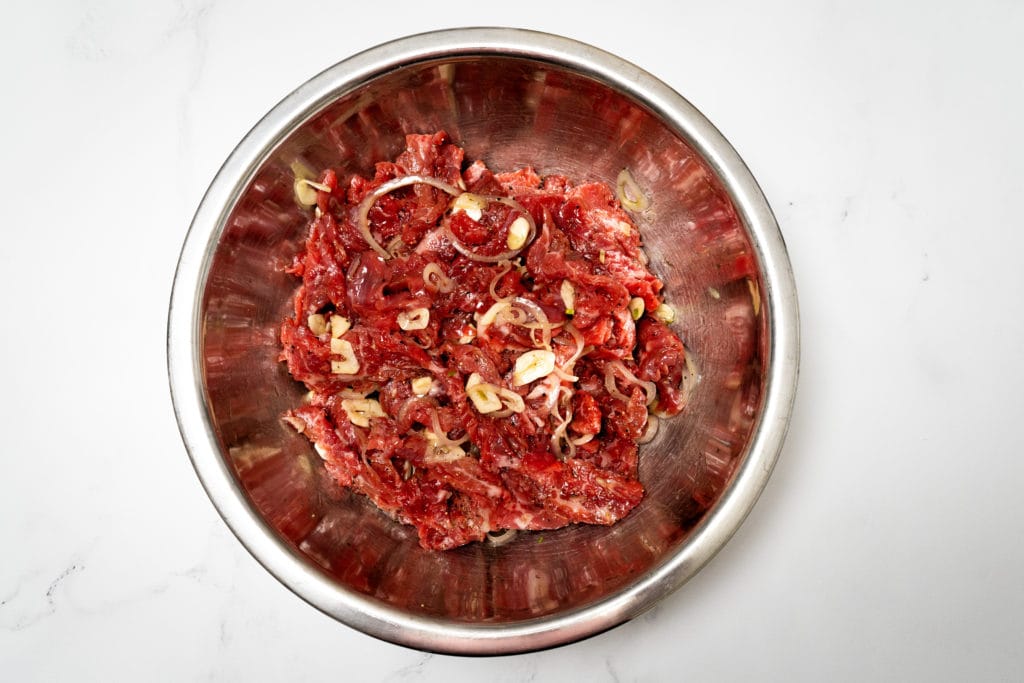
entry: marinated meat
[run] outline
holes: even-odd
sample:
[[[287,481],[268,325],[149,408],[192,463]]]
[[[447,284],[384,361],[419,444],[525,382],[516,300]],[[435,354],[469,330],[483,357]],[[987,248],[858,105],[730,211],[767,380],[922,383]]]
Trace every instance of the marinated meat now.
[[[668,326],[651,316],[662,306],[662,283],[647,269],[639,230],[605,184],[575,184],[561,176],[540,177],[530,168],[495,174],[481,162],[465,163],[463,151],[442,133],[407,136],[407,149],[392,161],[377,163],[373,177],[343,177],[331,168],[302,183],[316,191],[308,239],[289,270],[302,281],[294,296],[294,312],[281,325],[282,358],[294,378],[310,389],[305,402],[284,417],[313,443],[332,479],[368,497],[383,511],[418,530],[421,546],[439,550],[454,548],[505,529],[553,529],[573,523],[612,524],[630,512],[644,496],[637,474],[637,443],[648,427],[648,409],[672,416],[685,407],[681,383],[687,369],[685,346]]]

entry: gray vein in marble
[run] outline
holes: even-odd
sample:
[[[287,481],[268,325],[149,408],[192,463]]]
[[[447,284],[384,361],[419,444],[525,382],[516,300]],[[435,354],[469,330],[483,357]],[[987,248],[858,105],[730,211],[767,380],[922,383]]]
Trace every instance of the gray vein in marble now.
[[[8,603],[17,598],[20,592],[20,588],[16,587],[12,592],[2,599],[0,599],[0,610]]]
[[[605,661],[605,667],[610,677],[610,681],[613,683],[620,683],[620,679],[615,669],[612,664],[610,659],[606,658]]]
[[[45,603],[41,608],[31,613],[21,615],[9,629],[13,631],[21,631],[54,614],[58,608],[57,595],[58,590],[70,576],[84,570],[85,566],[76,562],[67,568],[50,583],[44,595]],[[4,606],[19,593],[19,589],[15,589],[14,593],[3,601]]]
[[[61,574],[50,584],[46,593],[46,598],[51,605],[55,604],[53,596],[58,586],[69,576],[85,569],[84,565],[78,565],[77,563],[72,565]]]
[[[54,614],[60,605],[60,594],[72,576],[85,570],[86,566],[81,559],[81,553],[76,553],[73,563],[42,588],[43,574],[37,571],[21,575],[14,583],[14,588],[0,599],[0,627],[15,632],[27,629]],[[217,591],[232,591],[233,587],[229,582],[220,580],[216,574],[209,570],[206,558],[200,562],[184,569],[169,572],[151,583],[138,586],[133,591],[105,598],[89,596],[68,606],[76,613],[91,616],[103,616],[142,601],[156,598],[175,589],[176,584],[184,580]],[[221,632],[226,632],[228,626],[224,623]],[[42,591],[42,598],[33,597],[41,594],[35,590]]]
[[[394,671],[385,681],[396,681],[415,680],[419,678],[423,675],[423,670],[429,662],[433,659],[434,655],[430,653],[422,653],[415,661]]]
[[[220,651],[226,652],[231,648],[239,631],[244,633],[246,625],[244,619],[239,625],[238,616],[246,611],[237,609],[238,603],[241,601],[236,583],[232,579],[225,583],[205,581],[209,577],[214,576],[214,572],[210,572],[202,565],[198,565],[181,573],[203,585],[208,584],[217,588],[222,600],[219,609],[219,617],[217,621],[217,634]],[[237,552],[231,555],[231,567],[227,572],[228,577],[238,577],[244,570],[245,555]],[[228,674],[220,661],[213,661],[207,673],[207,681],[222,681]],[[219,538],[221,529],[212,534],[213,539]]]

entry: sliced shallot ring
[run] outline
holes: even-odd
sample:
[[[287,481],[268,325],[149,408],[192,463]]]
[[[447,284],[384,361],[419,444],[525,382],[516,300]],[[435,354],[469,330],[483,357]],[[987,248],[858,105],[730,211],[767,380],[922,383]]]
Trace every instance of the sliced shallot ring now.
[[[522,397],[517,393],[509,389],[500,386],[497,391],[499,397],[506,406],[513,412],[520,413],[525,410],[525,404]]]
[[[357,216],[357,227],[367,244],[386,260],[393,256],[373,237],[369,224],[368,217],[369,212],[375,203],[383,196],[397,189],[416,184],[426,184],[454,196],[460,195],[463,191],[440,180],[423,176],[411,175],[393,179],[382,184],[365,197],[359,205]]]
[[[508,322],[517,325],[526,325],[528,319],[525,313],[522,309],[512,308],[510,307],[500,313],[501,318],[501,322]]]
[[[516,249],[509,249],[493,256],[482,255],[475,252],[460,241],[446,226],[445,231],[457,251],[471,260],[486,263],[497,263],[503,260],[511,260],[530,244],[537,234],[536,224],[531,214],[520,204],[511,198],[494,196],[483,196],[487,201],[500,203],[513,208],[521,213],[529,225],[529,230],[522,246]]]
[[[489,292],[494,300],[497,302],[508,302],[513,297],[499,297],[496,291],[496,287],[501,278],[502,278],[511,270],[512,266],[511,260],[507,260],[503,263],[499,262],[502,267],[500,271],[492,280],[489,286]]]
[[[468,433],[458,440],[453,440],[448,437],[446,432],[441,427],[436,409],[431,407],[430,411],[431,423],[431,427],[438,440],[438,444],[448,448],[457,447],[469,440]]]
[[[506,544],[514,539],[519,530],[508,528],[497,532],[493,531],[488,532],[485,538],[487,544],[493,547],[499,547]]]
[[[561,421],[558,426],[554,431],[551,438],[551,444],[557,458],[563,460],[575,457],[576,447],[572,440],[567,435],[567,430],[573,416],[571,411],[567,411],[565,418],[558,417]],[[561,442],[564,438],[569,447],[569,452],[567,455],[562,451]]]
[[[657,434],[659,428],[660,422],[659,418],[655,415],[649,414],[645,430],[637,442],[640,445],[646,444],[653,440]]]
[[[647,406],[655,401],[657,397],[657,389],[655,383],[640,380],[620,361],[612,361],[607,364],[605,368],[605,386],[609,393],[616,398],[625,402],[629,402],[629,398],[619,391],[615,383],[615,373],[620,373],[627,382],[641,386],[645,392],[647,397]]]
[[[488,329],[494,323],[498,316],[502,311],[510,306],[510,301],[499,301],[494,304],[477,319],[477,336],[482,339],[488,339]]]
[[[573,338],[577,346],[577,350],[569,359],[565,365],[566,372],[571,372],[574,365],[577,360],[584,355],[585,346],[585,342],[581,333],[580,333],[571,322],[565,325],[563,329],[567,330]]]
[[[539,329],[542,334],[541,343],[543,348],[550,349],[551,330],[560,327],[564,323],[551,323],[546,314],[540,306],[530,300],[520,297],[499,300],[489,308],[477,321],[477,335],[487,340],[489,327],[496,322],[506,322],[529,329],[531,342],[536,343],[534,331]],[[522,309],[526,309],[538,322],[532,323],[527,323]]]
[[[390,242],[385,246],[385,250],[389,253],[391,257],[397,257],[399,248],[404,244],[402,238],[400,234],[394,236]]]
[[[429,290],[433,290],[442,293],[450,293],[454,288],[455,282],[445,274],[443,270],[439,264],[435,262],[430,262],[423,269],[422,276],[424,283],[424,287]]]
[[[652,382],[640,380],[620,361],[613,361],[612,363],[616,368],[616,370],[622,373],[628,381],[637,384],[643,388],[647,396],[647,403],[648,405],[654,402],[657,396],[657,390],[656,385]]]
[[[559,379],[570,382],[576,382],[580,379],[578,377],[568,373],[556,365],[552,373],[554,375],[558,377]]]
[[[567,398],[566,407],[568,407],[568,402],[571,401],[573,391],[566,386],[558,384],[555,389],[553,394],[554,396],[553,407],[551,413],[557,420],[562,421],[563,419],[559,405],[559,400],[563,395]],[[565,419],[565,421],[571,421],[572,417],[571,409],[569,410]]]
[[[589,442],[595,438],[596,434],[586,434],[574,439],[570,440],[574,445],[579,446],[583,445]]]
[[[525,328],[532,330],[547,330],[549,331],[560,328],[566,323],[560,322],[547,323],[535,322],[532,323],[511,321]]]
[[[604,378],[604,384],[607,391],[612,397],[625,403],[629,403],[629,398],[619,390],[616,384],[614,368],[610,364],[605,367]]]
[[[526,397],[526,399],[532,401],[543,398],[544,402],[541,406],[544,410],[543,414],[550,414],[555,413],[556,406],[562,385],[558,377],[552,374],[543,380],[537,383]],[[541,409],[539,407],[534,412]]]
[[[559,380],[574,383],[579,381],[579,377],[572,374],[575,363],[584,353],[584,341],[582,336],[570,322],[557,325],[569,331],[576,345],[576,350],[563,366],[556,365],[551,374],[551,376],[557,377]],[[572,389],[565,388],[571,395]]]
[[[520,297],[515,297],[512,301],[513,304],[517,304],[528,310],[534,317],[537,322],[545,325],[540,327],[542,334],[542,347],[550,349],[551,334],[551,330],[544,326],[550,325],[550,321],[547,315],[541,307],[533,301]],[[532,328],[530,333],[531,341],[535,341]]]

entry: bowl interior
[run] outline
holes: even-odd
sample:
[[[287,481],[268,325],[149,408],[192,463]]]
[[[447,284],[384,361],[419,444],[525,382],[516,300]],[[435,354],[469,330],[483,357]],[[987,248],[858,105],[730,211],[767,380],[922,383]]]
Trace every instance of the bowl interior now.
[[[230,468],[253,505],[282,539],[340,586],[411,614],[465,624],[531,620],[595,603],[636,582],[675,555],[727,489],[748,448],[761,406],[768,349],[766,319],[760,300],[763,284],[757,253],[721,181],[684,139],[649,109],[594,77],[537,59],[488,56],[429,59],[376,76],[355,91],[347,92],[298,125],[271,151],[228,214],[209,268],[199,313],[201,328],[199,352],[210,422]],[[404,147],[404,134],[446,130],[466,151],[467,160],[482,159],[495,171],[531,165],[541,174],[562,173],[573,179],[613,182],[626,167],[652,201],[649,209],[637,216],[654,272],[665,281],[667,299],[678,313],[674,327],[695,357],[701,378],[683,415],[663,422],[657,438],[641,449],[640,472],[648,493],[639,507],[614,527],[576,526],[552,532],[523,533],[501,548],[478,543],[440,554],[419,548],[414,531],[390,520],[363,498],[338,489],[329,481],[309,443],[280,420],[282,413],[299,401],[304,389],[289,377],[279,355],[278,330],[298,281],[283,271],[302,244],[309,215],[295,204],[292,193],[293,163],[371,174],[374,161],[390,159]]]

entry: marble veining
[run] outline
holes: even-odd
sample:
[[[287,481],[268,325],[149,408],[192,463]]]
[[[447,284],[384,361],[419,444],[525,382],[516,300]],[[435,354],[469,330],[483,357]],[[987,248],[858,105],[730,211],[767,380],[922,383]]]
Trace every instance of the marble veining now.
[[[419,680],[424,674],[424,670],[436,656],[430,653],[421,653],[413,662],[399,668],[392,672],[386,680],[397,683],[403,681]]]
[[[0,603],[0,607],[8,618],[8,628],[13,631],[19,631],[30,628],[55,614],[62,598],[63,584],[85,568],[85,564],[73,563],[50,581],[43,592],[33,595],[27,591],[22,592],[21,585],[16,585],[12,592]],[[22,582],[35,583],[38,575],[22,577]]]

